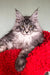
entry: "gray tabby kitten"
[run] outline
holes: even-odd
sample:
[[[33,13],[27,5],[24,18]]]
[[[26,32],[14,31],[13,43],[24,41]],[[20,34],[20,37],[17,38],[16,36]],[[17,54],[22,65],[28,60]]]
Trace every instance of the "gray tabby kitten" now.
[[[24,68],[26,64],[26,57],[28,56],[28,52],[29,54],[38,44],[42,43],[44,39],[41,27],[39,25],[38,18],[37,20],[38,13],[38,9],[36,9],[34,13],[30,16],[22,16],[22,15],[17,9],[16,12],[16,19],[15,24],[11,31],[3,37],[0,39],[0,52],[5,51],[5,50],[14,48],[19,49],[19,48],[22,49],[18,56],[18,58],[17,58],[15,63],[15,67],[17,71],[22,71]]]

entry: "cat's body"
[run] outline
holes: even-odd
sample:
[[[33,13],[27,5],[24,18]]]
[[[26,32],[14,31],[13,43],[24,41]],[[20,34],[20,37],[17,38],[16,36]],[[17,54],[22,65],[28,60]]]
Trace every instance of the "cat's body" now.
[[[26,62],[26,57],[28,56],[28,52],[29,54],[31,50],[32,51],[38,44],[42,43],[44,39],[41,27],[40,28],[39,23],[37,19],[37,11],[38,13],[37,9],[33,14],[32,16],[25,16],[23,17],[20,12],[16,10],[16,18],[17,16],[16,20],[15,25],[9,33],[2,38],[0,40],[0,52],[5,51],[7,49],[12,49],[13,48],[20,49],[18,48],[22,49],[18,56],[18,57],[15,63],[15,67],[17,70],[18,71],[22,71],[24,69]]]

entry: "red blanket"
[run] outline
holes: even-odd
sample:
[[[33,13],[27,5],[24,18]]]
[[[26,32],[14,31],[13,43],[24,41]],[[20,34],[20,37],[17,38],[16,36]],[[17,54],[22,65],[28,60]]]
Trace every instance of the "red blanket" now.
[[[30,54],[29,52],[27,59],[26,59],[27,61],[26,65],[23,71],[19,72],[16,71],[15,66],[15,61],[20,51],[20,49],[16,50],[18,49],[11,50],[7,50],[4,52],[0,53],[0,75],[44,75],[45,72],[50,71],[50,33],[47,31],[43,31],[44,36],[45,40],[44,41],[41,45],[36,47]]]

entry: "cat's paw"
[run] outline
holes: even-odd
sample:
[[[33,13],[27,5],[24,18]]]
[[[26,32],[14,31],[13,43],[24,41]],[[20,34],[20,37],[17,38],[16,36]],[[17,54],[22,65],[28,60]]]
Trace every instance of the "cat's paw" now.
[[[20,59],[18,57],[15,63],[15,69],[20,72],[21,71],[25,68],[26,63],[26,59]]]
[[[4,51],[4,50],[1,46],[0,49],[0,53]]]

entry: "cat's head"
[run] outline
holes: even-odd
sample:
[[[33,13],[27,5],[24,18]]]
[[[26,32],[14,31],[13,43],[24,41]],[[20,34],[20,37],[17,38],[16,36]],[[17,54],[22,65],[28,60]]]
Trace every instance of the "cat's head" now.
[[[32,33],[35,32],[42,32],[42,30],[40,26],[39,27],[38,16],[38,10],[37,8],[31,16],[23,16],[17,9],[16,12],[16,18],[15,25],[13,29],[14,31],[22,33],[23,35],[27,35]]]

